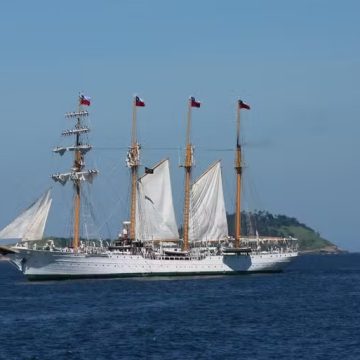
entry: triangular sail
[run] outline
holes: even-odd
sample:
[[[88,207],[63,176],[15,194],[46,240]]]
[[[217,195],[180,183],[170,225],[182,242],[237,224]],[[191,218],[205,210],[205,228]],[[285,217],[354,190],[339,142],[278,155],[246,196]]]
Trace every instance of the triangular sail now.
[[[222,184],[221,167],[220,161],[218,161],[207,170],[201,177],[196,180],[192,186],[190,196],[190,212],[189,235],[190,242],[197,242],[216,241],[226,239],[228,235],[228,229]]]
[[[173,203],[169,166],[169,160],[163,160],[148,173],[143,176],[138,180],[137,189],[136,233],[136,238],[142,241],[165,240],[178,240],[179,238]]]
[[[0,232],[0,239],[20,239],[23,241],[33,240],[37,240],[42,239],[46,222],[50,208],[52,200],[50,196],[50,188],[38,199],[9,224],[4,228]]]

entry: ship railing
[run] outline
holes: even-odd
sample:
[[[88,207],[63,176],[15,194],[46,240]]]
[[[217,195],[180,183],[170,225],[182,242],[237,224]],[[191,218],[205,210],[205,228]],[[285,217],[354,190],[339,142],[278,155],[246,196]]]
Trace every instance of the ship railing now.
[[[155,258],[159,260],[181,260],[185,261],[194,260],[201,260],[206,258],[206,255],[198,255],[180,256],[162,255],[157,255],[153,258]]]
[[[269,249],[252,249],[251,254],[261,255],[270,254],[285,254],[296,253],[298,250],[295,248],[271,248]]]

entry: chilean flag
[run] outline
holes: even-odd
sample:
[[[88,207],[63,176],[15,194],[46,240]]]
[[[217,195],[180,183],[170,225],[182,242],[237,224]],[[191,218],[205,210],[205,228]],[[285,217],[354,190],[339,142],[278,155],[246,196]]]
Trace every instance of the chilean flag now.
[[[136,96],[135,97],[135,106],[140,107],[145,107],[145,103],[140,97]]]
[[[250,110],[250,106],[242,101],[243,100],[239,100],[238,102],[240,110],[241,109],[245,109]]]
[[[79,95],[80,105],[90,106],[91,102],[91,98],[87,96],[83,95],[85,94],[81,94]]]
[[[197,101],[196,101],[194,97],[190,97],[190,106],[193,107],[200,108],[201,104],[201,102]]]

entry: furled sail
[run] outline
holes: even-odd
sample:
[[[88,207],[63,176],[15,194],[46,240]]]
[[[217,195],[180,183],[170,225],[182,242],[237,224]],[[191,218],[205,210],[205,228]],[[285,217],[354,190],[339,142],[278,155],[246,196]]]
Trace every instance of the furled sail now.
[[[60,154],[62,156],[67,151],[79,151],[83,154],[85,154],[92,149],[92,146],[88,144],[84,144],[84,145],[73,146],[63,147],[59,147],[59,146],[53,149],[53,152],[56,153]],[[64,131],[63,135],[67,135],[66,131],[65,133]],[[76,134],[73,129],[73,133],[71,134]],[[79,129],[77,132],[79,133]]]
[[[93,180],[96,175],[98,175],[98,171],[94,169],[89,170],[77,172],[75,171],[67,173],[62,173],[54,174],[53,173],[52,178],[55,182],[59,182],[63,185],[65,185],[69,179],[72,180],[86,181],[90,183],[92,183]]]
[[[221,168],[220,160],[214,164],[200,177],[192,185],[190,196],[190,210],[189,233],[189,238],[190,242],[198,242],[215,241],[225,239],[228,235],[228,230],[225,207],[222,183]]]
[[[64,136],[75,135],[80,134],[87,133],[91,130],[87,127],[78,127],[74,129],[69,129],[62,132],[63,137]]]
[[[22,241],[33,240],[37,240],[42,239],[46,222],[50,208],[52,200],[50,196],[50,188],[38,199],[31,205],[9,224],[4,228],[0,232],[0,239],[21,239]]]
[[[164,160],[151,169],[147,169],[148,173],[144,175],[138,180],[137,189],[136,233],[136,238],[142,241],[163,240],[179,240],[179,235],[174,211],[169,166],[169,160]]]

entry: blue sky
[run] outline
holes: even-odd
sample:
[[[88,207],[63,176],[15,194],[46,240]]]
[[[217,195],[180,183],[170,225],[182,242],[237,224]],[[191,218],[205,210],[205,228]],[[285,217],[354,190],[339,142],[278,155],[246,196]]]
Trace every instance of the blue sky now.
[[[143,163],[148,166],[168,156],[172,164],[175,203],[180,221],[183,175],[178,166],[178,150],[184,144],[187,97],[192,94],[203,102],[202,109],[194,111],[192,137],[196,150],[196,177],[215,159],[222,158],[226,201],[229,213],[233,210],[233,152],[211,151],[205,149],[229,149],[235,145],[235,100],[240,97],[252,105],[252,110],[243,114],[242,123],[246,168],[244,201],[247,209],[262,209],[295,217],[317,230],[326,238],[347,249],[360,251],[360,240],[357,234],[360,197],[358,183],[360,173],[356,158],[360,130],[359,79],[360,52],[358,38],[360,27],[358,19],[360,4],[356,1],[307,0],[301,1],[169,1],[70,1],[52,2],[36,0],[31,2],[17,1],[3,3],[0,15],[1,58],[0,111],[2,130],[0,134],[0,162],[2,170],[0,193],[0,226],[5,224],[47,187],[51,185],[49,174],[68,169],[71,159],[65,156],[61,159],[50,152],[52,147],[66,142],[59,135],[62,130],[72,127],[62,114],[75,109],[78,91],[83,91],[92,97],[91,115],[92,139],[95,148],[89,159],[89,166],[97,166],[102,173],[93,185],[95,207],[103,236],[115,235],[123,219],[127,218],[128,178],[124,162],[126,148],[130,141],[131,97],[136,92],[146,100],[146,108],[139,110],[139,136],[144,148]],[[48,234],[67,234],[69,226],[65,224],[70,215],[66,209],[72,201],[65,194],[71,191],[54,184],[54,204],[47,230]]]

